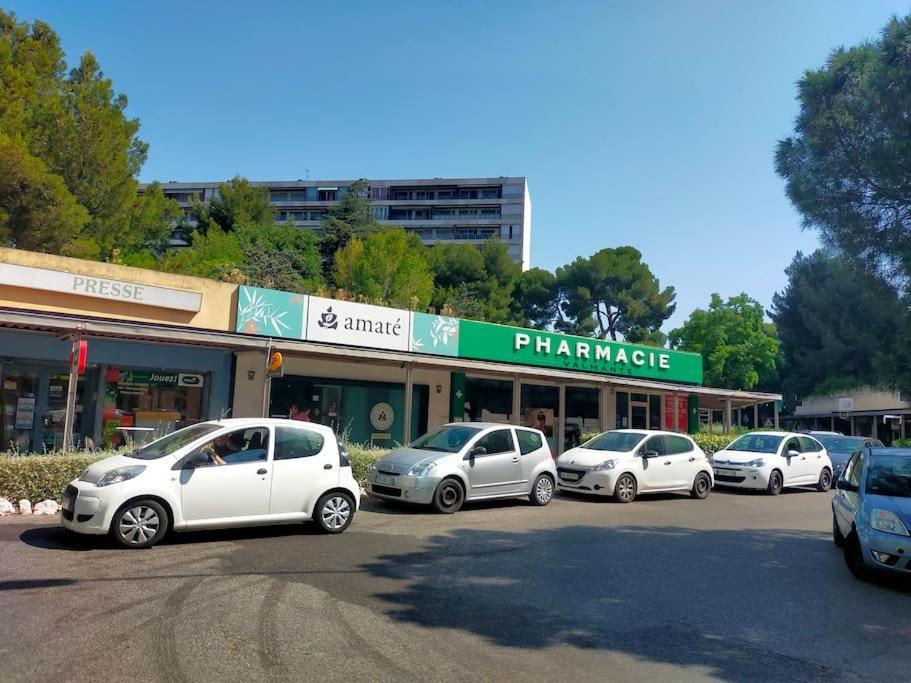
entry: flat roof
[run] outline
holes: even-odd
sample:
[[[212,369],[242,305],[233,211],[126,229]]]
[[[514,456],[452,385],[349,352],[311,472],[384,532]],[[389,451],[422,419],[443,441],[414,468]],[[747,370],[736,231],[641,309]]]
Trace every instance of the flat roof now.
[[[480,177],[401,179],[341,179],[249,180],[252,185],[280,188],[309,187],[348,186],[360,180],[370,184],[413,186],[476,185],[514,184],[526,182],[526,176],[500,176],[496,177]],[[220,181],[203,181],[199,182],[177,181],[158,181],[164,190],[170,190],[213,189],[226,182],[230,182],[230,178]],[[141,188],[148,187],[150,183],[140,183]]]

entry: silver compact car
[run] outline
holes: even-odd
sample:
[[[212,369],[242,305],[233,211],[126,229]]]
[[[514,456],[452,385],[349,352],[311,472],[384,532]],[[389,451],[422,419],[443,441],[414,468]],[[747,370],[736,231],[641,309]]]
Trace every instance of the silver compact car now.
[[[450,423],[418,439],[409,446],[394,450],[373,466],[368,478],[368,490],[375,498],[431,505],[440,513],[454,513],[467,501],[528,496],[533,504],[542,506],[549,504],[555,490],[556,467],[543,433],[538,430],[495,423],[463,423]]]

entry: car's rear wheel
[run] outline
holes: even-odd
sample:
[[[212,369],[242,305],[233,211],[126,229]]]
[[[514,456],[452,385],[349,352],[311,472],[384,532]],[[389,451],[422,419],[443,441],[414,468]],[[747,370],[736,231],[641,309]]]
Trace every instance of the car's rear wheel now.
[[[770,495],[779,495],[783,488],[783,477],[780,471],[776,469],[771,472],[767,489],[767,493]]]
[[[828,492],[832,485],[832,472],[828,467],[824,467],[821,473],[816,487],[819,492]]]
[[[160,503],[151,499],[140,499],[125,504],[116,512],[111,522],[110,533],[111,537],[120,545],[127,548],[147,548],[153,546],[163,538],[167,531],[169,523],[168,513]]]
[[[616,483],[613,497],[615,501],[622,503],[630,503],[635,499],[637,491],[637,485],[635,477],[632,474],[626,473],[620,476]]]
[[[449,478],[442,481],[438,486],[434,494],[432,505],[437,512],[448,514],[454,513],[460,509],[464,501],[465,494],[461,483],[454,479]]]
[[[863,551],[858,537],[855,530],[845,540],[843,549],[845,562],[854,577],[861,580],[865,580],[869,577],[870,571],[863,561]]]
[[[707,473],[701,471],[696,477],[691,492],[691,497],[698,499],[704,499],[708,497],[711,487],[711,481]]]
[[[552,500],[554,492],[554,481],[548,474],[541,474],[536,478],[530,497],[532,504],[539,506],[546,506]]]
[[[325,494],[318,500],[314,510],[314,519],[321,530],[326,533],[335,534],[343,532],[352,523],[355,512],[355,503],[350,494],[336,491]]]
[[[839,548],[843,548],[845,544],[846,540],[839,528],[834,513],[833,514],[833,540],[835,545]]]

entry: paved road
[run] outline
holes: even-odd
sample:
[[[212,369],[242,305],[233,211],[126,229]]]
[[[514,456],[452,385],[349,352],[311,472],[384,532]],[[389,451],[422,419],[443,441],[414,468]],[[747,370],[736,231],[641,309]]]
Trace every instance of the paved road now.
[[[520,501],[473,506],[451,517],[368,503],[346,534],[329,538],[296,527],[188,534],[148,551],[122,551],[99,542],[71,537],[50,520],[40,524],[8,518],[0,521],[0,668],[3,680],[402,680],[753,680],[911,680],[911,589],[902,584],[885,586],[860,583],[850,577],[830,539],[829,495],[803,490],[778,497],[716,492],[705,502],[678,496],[642,499],[628,506],[562,497],[543,510]]]

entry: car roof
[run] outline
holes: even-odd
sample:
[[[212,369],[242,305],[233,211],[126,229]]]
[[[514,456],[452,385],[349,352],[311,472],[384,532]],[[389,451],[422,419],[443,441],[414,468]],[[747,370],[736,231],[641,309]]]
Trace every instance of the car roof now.
[[[474,421],[463,421],[461,422],[451,422],[443,425],[447,427],[452,426],[469,426],[481,429],[496,428],[508,428],[512,427],[524,429],[528,429],[534,431],[540,431],[534,428],[521,425],[514,425],[505,423]]]
[[[666,430],[635,429],[634,429],[617,429],[608,431],[621,433],[640,434],[648,436],[655,435],[660,435],[662,434],[667,435],[682,436],[689,437],[689,435],[677,432]]]
[[[280,426],[296,428],[304,428],[326,434],[333,434],[333,428],[318,423],[292,420],[287,418],[260,418],[252,417],[250,418],[227,418],[219,420],[210,420],[198,424],[211,424],[221,426],[225,428],[250,428],[262,426]]]
[[[911,448],[901,448],[879,447],[871,447],[869,449],[872,455],[883,455],[905,457],[911,458]]]
[[[775,436],[784,438],[789,437],[813,436],[811,434],[795,432],[775,431],[757,430],[744,433],[738,436],[755,435]]]

